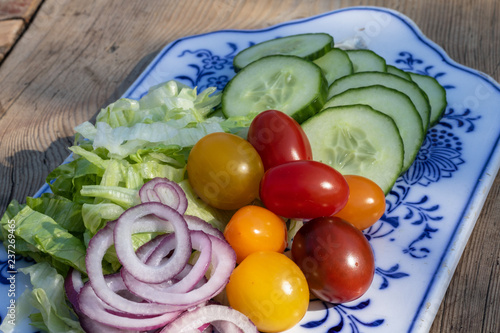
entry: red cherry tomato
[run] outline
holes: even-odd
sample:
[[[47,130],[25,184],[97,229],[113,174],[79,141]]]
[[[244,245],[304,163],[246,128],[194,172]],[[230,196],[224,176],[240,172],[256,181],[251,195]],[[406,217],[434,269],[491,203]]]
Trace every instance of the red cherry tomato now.
[[[254,147],[260,155],[264,165],[265,170],[284,163],[297,160],[312,160],[312,150],[308,139],[305,133],[299,124],[292,118],[283,112],[275,110],[267,110],[257,115],[252,122],[249,128],[248,135],[248,140]]]
[[[358,175],[346,175],[344,176],[349,186],[349,198],[345,207],[334,215],[347,221],[356,227],[361,230],[368,228],[380,219],[385,211],[386,205],[384,192],[378,185],[369,179]]]
[[[260,187],[260,197],[265,206],[270,210],[276,214],[288,218],[303,218],[307,219],[324,216],[329,216],[334,214],[344,207],[348,199],[349,191],[347,183],[342,175],[337,171],[331,167],[321,162],[304,160],[285,163],[267,170],[262,179]]]
[[[292,258],[304,273],[312,293],[322,300],[333,303],[342,303],[352,301],[362,296],[370,286],[374,276],[375,266],[373,252],[369,243],[361,231],[348,222],[336,217],[322,217],[305,223],[295,236],[292,245]]]

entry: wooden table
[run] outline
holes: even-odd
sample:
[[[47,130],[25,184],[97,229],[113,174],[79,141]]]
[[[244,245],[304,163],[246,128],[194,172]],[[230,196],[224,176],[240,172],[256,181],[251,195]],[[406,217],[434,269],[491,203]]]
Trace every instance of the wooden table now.
[[[12,198],[23,201],[26,196],[34,194],[44,181],[45,176],[68,156],[67,146],[71,146],[74,126],[93,117],[101,107],[119,98],[163,46],[180,37],[223,29],[249,29],[262,28],[293,19],[303,18],[343,7],[358,5],[373,5],[389,7],[399,11],[411,18],[431,40],[442,46],[453,59],[460,63],[484,72],[500,82],[500,2],[496,0],[463,1],[459,0],[391,1],[281,1],[267,0],[245,1],[229,0],[207,1],[170,1],[160,0],[138,1],[114,1],[44,0],[33,19],[0,66],[0,214]],[[431,332],[500,332],[500,175],[496,179],[435,320]]]

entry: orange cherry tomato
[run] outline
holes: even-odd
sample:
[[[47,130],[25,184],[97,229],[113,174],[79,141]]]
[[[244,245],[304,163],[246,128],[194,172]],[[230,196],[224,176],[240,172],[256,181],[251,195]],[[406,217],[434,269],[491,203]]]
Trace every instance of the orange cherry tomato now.
[[[386,208],[385,194],[381,188],[374,182],[368,178],[356,175],[345,175],[344,177],[348,183],[349,189],[349,195],[347,203],[339,212],[333,215],[349,222],[360,230],[368,228],[380,219],[384,213]]]
[[[259,251],[266,251],[283,252],[287,243],[287,231],[285,222],[279,217],[267,209],[259,206],[250,205],[241,208],[232,216],[224,231],[224,235],[226,239],[235,251],[237,256],[237,262],[239,263],[252,253]]]

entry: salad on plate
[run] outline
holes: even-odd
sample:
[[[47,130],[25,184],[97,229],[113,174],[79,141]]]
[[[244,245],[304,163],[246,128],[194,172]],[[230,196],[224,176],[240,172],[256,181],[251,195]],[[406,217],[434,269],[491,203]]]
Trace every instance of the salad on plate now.
[[[408,171],[416,159],[428,133],[443,117],[447,103],[446,89],[432,76],[403,70],[389,64],[380,54],[362,47],[358,38],[335,44],[333,35],[322,32],[290,35],[254,43],[231,59],[235,73],[220,93],[214,85],[201,90],[172,79],[153,86],[138,99],[122,98],[100,110],[95,122],[78,125],[71,157],[47,176],[48,192],[27,199],[24,205],[13,200],[1,220],[1,236],[6,250],[15,243],[15,253],[33,259],[35,264],[19,270],[30,277],[31,286],[16,300],[16,319],[28,318],[35,329],[52,332],[233,332],[280,332],[293,329],[303,320],[314,299],[329,305],[348,304],[361,298],[371,286],[377,271],[373,249],[364,231],[372,227],[387,212],[387,198],[399,178]],[[6,315],[0,327],[5,332],[12,332],[16,326]]]

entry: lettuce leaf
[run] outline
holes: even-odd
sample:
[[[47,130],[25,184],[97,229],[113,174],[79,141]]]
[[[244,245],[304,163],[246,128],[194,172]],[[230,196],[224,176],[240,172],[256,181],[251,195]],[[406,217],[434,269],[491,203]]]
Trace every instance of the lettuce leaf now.
[[[52,264],[60,269],[62,274],[66,273],[69,267],[73,267],[82,272],[86,272],[85,265],[85,260],[86,248],[82,240],[73,235],[47,215],[41,213],[34,210],[30,206],[25,206],[12,218],[15,222],[16,248],[16,253],[25,256],[29,256],[38,261],[48,261]],[[8,227],[6,219],[1,219],[2,229],[7,230]]]
[[[222,118],[206,118],[207,114],[220,103],[221,98],[220,94],[214,94],[215,88],[208,88],[198,95],[196,88],[192,89],[176,81],[170,81],[151,88],[149,92],[139,101],[123,98],[113,103],[101,110],[96,119],[95,126],[88,122],[83,123],[75,128],[77,132],[91,142],[94,149],[105,148],[108,152],[110,158],[122,159],[135,154],[140,150],[151,149],[157,146],[177,145],[181,147],[191,147],[201,138],[209,133],[225,131],[220,124],[223,120]]]
[[[30,276],[30,280],[32,285],[32,289],[26,289],[16,302],[16,323],[31,317],[32,325],[41,330],[54,333],[62,333],[66,332],[75,333],[84,333],[76,316],[71,307],[66,300],[64,288],[64,277],[56,272],[57,271],[47,263],[40,263],[18,270]],[[6,317],[0,327],[0,331],[7,333],[13,332],[16,326],[9,322],[9,317]]]

